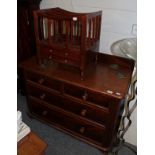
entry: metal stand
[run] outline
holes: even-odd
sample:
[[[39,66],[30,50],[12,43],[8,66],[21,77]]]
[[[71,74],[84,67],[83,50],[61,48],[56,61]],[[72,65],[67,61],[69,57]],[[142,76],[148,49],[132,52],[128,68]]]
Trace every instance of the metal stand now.
[[[137,83],[136,73],[133,74],[135,75],[133,75],[131,83],[129,92],[125,102],[125,113],[122,118],[121,121],[119,129],[117,135],[117,141],[118,141],[117,145],[118,145],[115,150],[115,151],[110,152],[115,155],[118,155],[118,153],[121,147],[123,147],[123,146],[128,148],[135,154],[137,154],[137,152],[131,147],[125,144],[125,141],[124,136],[127,131],[131,125],[132,121],[131,121],[130,117],[135,108],[136,108],[137,104],[137,100],[136,96],[137,94],[137,90],[136,81]],[[131,108],[130,107],[131,101],[133,101],[134,99],[135,101]]]

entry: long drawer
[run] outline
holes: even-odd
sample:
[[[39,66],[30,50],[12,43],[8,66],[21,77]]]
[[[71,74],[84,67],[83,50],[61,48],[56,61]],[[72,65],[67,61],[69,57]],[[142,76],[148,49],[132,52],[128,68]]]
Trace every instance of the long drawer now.
[[[92,125],[91,123],[85,122],[81,120],[74,118],[71,117],[62,113],[51,108],[47,105],[37,101],[30,97],[29,100],[31,113],[34,115],[35,115],[43,120],[67,131],[72,132],[78,135],[79,136],[86,138],[93,142],[98,143],[107,143],[103,140],[106,140],[105,136],[106,136],[104,128],[100,128]]]
[[[109,115],[109,113],[107,113],[101,109],[94,107],[92,107],[87,104],[84,103],[86,102],[77,102],[77,101],[72,99],[65,96],[62,96],[61,94],[49,91],[41,87],[36,87],[38,86],[31,84],[33,83],[28,83],[27,85],[28,91],[30,96],[37,98],[50,104],[51,105],[55,106],[70,112],[84,118],[94,121],[94,124],[100,123],[99,124],[103,125],[101,126],[106,126]]]

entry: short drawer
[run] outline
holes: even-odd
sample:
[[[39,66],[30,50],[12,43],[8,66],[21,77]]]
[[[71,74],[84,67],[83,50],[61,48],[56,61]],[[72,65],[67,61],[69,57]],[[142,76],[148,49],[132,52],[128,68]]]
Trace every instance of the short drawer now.
[[[87,91],[87,97],[86,101],[89,103],[97,105],[101,107],[106,111],[109,112],[109,107],[110,99],[106,96],[103,94],[91,91]]]
[[[73,50],[70,50],[64,53],[65,54],[65,58],[67,58],[73,61],[77,61],[80,60],[81,56],[80,53],[81,55],[80,51],[76,50],[77,51]]]
[[[62,57],[66,59],[73,60],[77,61],[80,60],[80,51],[76,50],[72,51],[74,50],[64,49],[55,49],[51,47],[47,46],[42,46],[41,45],[40,50],[41,55],[45,56],[45,57],[53,55],[53,56],[57,56]]]
[[[64,56],[64,52],[66,51],[58,49],[57,50],[52,48],[52,47],[45,46],[41,46],[40,49],[40,51],[41,55],[42,55],[46,57],[46,56],[55,55],[63,57]]]
[[[59,91],[58,92],[60,91],[61,83],[58,81],[57,80],[46,77],[37,73],[32,72],[28,71],[27,71],[25,75],[26,75],[26,79],[27,83],[30,83],[36,85],[34,84],[39,85],[41,85],[51,89],[55,91]]]
[[[67,96],[68,96],[82,100],[89,104],[100,107],[100,108],[104,109],[104,111],[108,113],[109,111],[109,98],[106,96],[100,93],[95,93],[97,92],[90,91],[86,89],[79,87],[68,84],[64,84],[64,95]]]
[[[40,47],[40,51],[41,57],[42,57],[46,59],[55,61],[60,62],[66,64],[74,65],[75,66],[79,66],[80,62],[80,55],[79,51],[70,51],[66,49],[53,49],[52,47],[44,46],[42,47]]]
[[[85,90],[82,88],[68,84],[64,84],[64,95],[77,98],[78,99],[82,99],[82,101],[85,97]]]
[[[42,57],[42,58],[53,61],[65,64],[68,64],[76,67],[80,65],[80,59],[72,59],[74,58],[67,56],[69,57],[63,56],[59,55],[61,54],[54,53],[56,52],[51,53],[47,52],[49,53],[43,52],[45,53],[41,53]]]
[[[80,121],[76,119],[74,119],[63,114],[59,112],[55,111],[44,105],[34,101],[30,99],[29,101],[30,101],[31,108],[31,112],[39,117],[44,120],[59,127],[60,128],[62,128],[71,132],[73,132],[79,135],[80,136],[85,137],[92,140],[97,142],[102,143],[105,135],[105,129],[100,128],[96,127],[91,124]]]

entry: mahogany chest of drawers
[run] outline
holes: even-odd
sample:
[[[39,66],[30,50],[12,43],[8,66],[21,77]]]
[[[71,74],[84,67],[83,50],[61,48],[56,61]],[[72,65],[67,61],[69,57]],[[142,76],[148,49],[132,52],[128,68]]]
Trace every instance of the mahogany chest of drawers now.
[[[75,68],[64,66],[60,64],[54,63],[49,64],[46,68],[41,68],[37,63],[36,56],[24,62],[20,66],[24,70],[24,75],[25,83],[27,91],[27,101],[29,109],[30,114],[34,117],[42,121],[59,130],[69,134],[75,137],[96,147],[102,151],[107,152],[110,150],[115,139],[124,106],[124,100],[128,91],[132,74],[134,63],[134,61],[127,59],[117,57],[104,54],[99,54],[98,62],[95,66],[90,63],[87,68],[86,77],[85,81],[80,79],[80,75],[76,72]]]

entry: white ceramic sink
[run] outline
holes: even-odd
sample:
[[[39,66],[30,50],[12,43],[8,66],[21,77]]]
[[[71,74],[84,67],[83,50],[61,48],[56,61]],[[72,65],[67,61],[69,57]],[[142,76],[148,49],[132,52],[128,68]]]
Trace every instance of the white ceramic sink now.
[[[130,58],[134,59],[136,62],[137,58],[137,39],[135,38],[124,38],[126,39],[119,40],[115,42],[111,45],[111,52],[115,55],[123,57]]]

